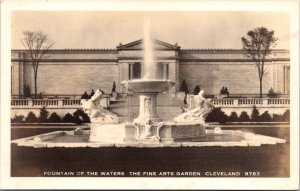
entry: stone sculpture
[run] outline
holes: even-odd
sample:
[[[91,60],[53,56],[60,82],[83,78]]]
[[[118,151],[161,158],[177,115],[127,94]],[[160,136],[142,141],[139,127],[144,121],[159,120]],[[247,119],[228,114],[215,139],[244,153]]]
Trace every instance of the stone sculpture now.
[[[89,117],[91,121],[91,123],[118,123],[119,121],[119,119],[116,115],[105,109],[100,105],[100,102],[103,97],[103,93],[99,88],[89,100],[81,100],[82,107],[84,110],[84,111]]]
[[[159,132],[161,128],[164,124],[164,122],[154,123],[150,120],[152,119],[147,118],[145,122],[145,124],[141,125],[137,123],[134,123],[134,127],[136,128],[137,132],[137,134],[136,139],[138,140],[151,139],[155,139],[159,141],[160,139]],[[154,128],[154,133],[153,131]]]
[[[210,98],[206,99],[204,96],[204,90],[201,90],[197,95],[193,97],[185,111],[185,112],[174,118],[174,121],[179,122],[189,122],[196,123],[205,124],[205,119],[210,112],[211,112],[214,107]]]

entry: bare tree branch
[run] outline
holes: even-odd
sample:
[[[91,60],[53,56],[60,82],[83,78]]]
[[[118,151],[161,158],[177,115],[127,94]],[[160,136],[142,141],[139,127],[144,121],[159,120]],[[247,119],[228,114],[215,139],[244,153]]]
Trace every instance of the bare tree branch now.
[[[37,77],[39,64],[40,62],[43,58],[46,53],[54,44],[49,41],[47,35],[40,31],[24,31],[23,33],[24,37],[21,41],[23,46],[26,50],[28,58],[32,63],[34,75],[35,91],[35,98],[37,98]]]
[[[241,38],[242,43],[244,52],[246,56],[250,58],[258,69],[258,73],[260,85],[260,97],[262,97],[262,84],[263,76],[267,75],[268,72],[265,71],[265,63],[267,56],[271,54],[271,48],[272,48],[276,46],[276,42],[278,39],[274,37],[274,31],[270,31],[266,28],[264,27],[260,27],[254,29],[250,31],[248,31],[247,36]]]

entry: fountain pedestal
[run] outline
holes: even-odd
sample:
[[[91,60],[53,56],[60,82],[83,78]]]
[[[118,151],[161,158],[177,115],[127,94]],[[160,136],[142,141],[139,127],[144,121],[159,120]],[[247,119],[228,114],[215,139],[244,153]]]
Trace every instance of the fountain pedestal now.
[[[137,80],[134,80],[124,81],[121,83],[128,91],[133,92],[139,94],[139,116],[133,122],[141,125],[146,123],[145,122],[150,119],[151,123],[156,123],[162,121],[158,116],[157,114],[156,107],[156,98],[158,93],[165,92],[171,87],[175,85],[175,83],[169,80],[158,80],[152,79],[150,80],[141,79]]]
[[[162,121],[162,119],[158,117],[156,107],[156,101],[157,93],[144,93],[139,95],[139,106],[140,104],[139,110],[139,114],[138,118],[134,119],[134,123],[141,124],[145,124],[146,120],[150,120],[155,123]]]

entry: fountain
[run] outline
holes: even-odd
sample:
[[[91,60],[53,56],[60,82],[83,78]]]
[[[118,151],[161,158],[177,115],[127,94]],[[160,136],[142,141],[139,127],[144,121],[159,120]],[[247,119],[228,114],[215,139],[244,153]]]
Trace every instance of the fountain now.
[[[121,82],[127,91],[135,93],[139,95],[139,116],[131,122],[121,122],[119,117],[105,109],[99,104],[103,96],[103,92],[98,89],[90,100],[82,100],[81,103],[84,110],[91,119],[90,131],[78,129],[74,131],[65,132],[59,131],[31,137],[15,140],[12,142],[22,146],[45,147],[84,147],[89,146],[93,147],[112,146],[140,146],[144,147],[167,146],[258,146],[262,144],[268,144],[285,143],[285,140],[277,138],[239,131],[227,130],[223,130],[217,126],[208,129],[209,125],[205,123],[206,116],[212,111],[213,107],[212,100],[204,98],[204,92],[202,89],[198,95],[194,96],[192,101],[189,105],[185,112],[174,118],[174,121],[164,121],[158,116],[156,108],[156,99],[158,94],[169,90],[175,83],[166,79],[158,79],[156,75],[157,71],[157,64],[154,58],[154,50],[149,28],[150,22],[146,21],[144,31],[144,73],[142,79],[134,79]],[[63,136],[68,136],[69,141],[71,136],[72,138],[80,141],[66,142]]]
[[[171,87],[176,83],[166,79],[158,79],[156,74],[157,72],[157,64],[154,58],[154,54],[153,41],[150,34],[149,20],[145,21],[143,45],[144,45],[144,64],[145,72],[142,79],[137,79],[120,82],[127,89],[125,90],[139,94],[139,116],[135,119],[131,125],[131,126],[136,128],[135,136],[130,139],[124,139],[127,140],[143,142],[155,142],[164,141],[162,142],[170,141],[172,142],[180,139],[198,137],[204,134],[205,130],[203,124],[198,123],[194,120],[184,121],[186,123],[180,123],[182,121],[180,115],[177,121],[179,124],[172,122],[164,122],[158,117],[156,109],[156,98],[159,93],[167,91]],[[212,110],[208,110],[206,113],[207,114]]]

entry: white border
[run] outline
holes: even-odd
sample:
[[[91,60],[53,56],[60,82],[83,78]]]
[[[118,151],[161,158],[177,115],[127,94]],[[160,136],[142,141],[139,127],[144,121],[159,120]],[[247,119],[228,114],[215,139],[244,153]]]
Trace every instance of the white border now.
[[[49,0],[39,1],[3,0],[1,3],[1,130],[1,167],[0,188],[5,189],[91,189],[139,189],[143,188],[152,189],[251,189],[299,189],[299,81],[299,0],[280,1],[276,0],[265,1],[261,0],[250,1],[234,0],[222,1],[218,0],[212,1],[194,0],[188,1],[162,0],[158,1],[144,0],[128,0],[130,1],[118,0],[88,1],[79,0],[75,1],[54,1]],[[93,10],[102,11],[108,11],[112,10],[125,11],[143,10],[148,11],[254,11],[285,11],[291,13],[291,49],[291,98],[291,135],[290,178],[187,178],[85,178],[10,178],[10,171],[10,82],[10,53],[11,49],[10,42],[11,37],[10,28],[10,13],[17,10],[82,10],[89,11]]]

